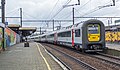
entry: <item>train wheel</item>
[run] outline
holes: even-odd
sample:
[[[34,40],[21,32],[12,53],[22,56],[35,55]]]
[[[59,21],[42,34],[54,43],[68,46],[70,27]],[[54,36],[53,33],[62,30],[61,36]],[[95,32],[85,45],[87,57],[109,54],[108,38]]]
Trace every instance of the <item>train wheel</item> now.
[[[85,49],[82,49],[82,53],[85,53]]]
[[[106,53],[108,49],[106,46],[103,50],[103,53]]]
[[[77,44],[75,47],[76,50],[80,50],[80,48]]]

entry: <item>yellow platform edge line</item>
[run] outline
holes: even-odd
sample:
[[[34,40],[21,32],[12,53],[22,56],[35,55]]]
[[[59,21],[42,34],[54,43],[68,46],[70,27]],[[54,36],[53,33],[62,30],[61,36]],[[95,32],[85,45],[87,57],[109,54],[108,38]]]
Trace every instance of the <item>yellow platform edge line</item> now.
[[[46,59],[43,55],[40,48],[38,47],[40,46],[36,43],[38,50],[40,54],[44,60],[45,64],[46,63],[48,70],[51,70],[50,66]],[[41,44],[40,43],[40,45],[41,45]]]

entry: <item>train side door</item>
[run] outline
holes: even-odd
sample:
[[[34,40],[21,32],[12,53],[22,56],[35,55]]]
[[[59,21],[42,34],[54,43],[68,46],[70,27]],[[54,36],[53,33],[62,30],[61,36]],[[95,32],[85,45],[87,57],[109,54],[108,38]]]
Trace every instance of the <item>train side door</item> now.
[[[74,37],[75,33],[74,35],[75,31],[76,30],[72,29],[72,37],[71,35],[72,39],[72,47],[74,47],[74,39],[75,35]]]
[[[58,43],[57,42],[57,33],[55,33],[54,36],[54,44]]]

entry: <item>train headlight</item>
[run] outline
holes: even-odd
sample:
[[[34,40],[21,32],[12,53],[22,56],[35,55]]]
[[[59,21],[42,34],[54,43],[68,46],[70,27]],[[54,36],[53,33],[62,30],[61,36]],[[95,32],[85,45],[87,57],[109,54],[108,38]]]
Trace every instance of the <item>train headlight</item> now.
[[[99,36],[96,37],[99,39]]]

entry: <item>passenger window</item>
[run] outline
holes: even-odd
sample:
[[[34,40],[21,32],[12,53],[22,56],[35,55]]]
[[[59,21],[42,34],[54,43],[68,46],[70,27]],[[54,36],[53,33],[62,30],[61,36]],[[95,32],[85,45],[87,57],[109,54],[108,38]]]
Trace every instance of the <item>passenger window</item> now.
[[[66,31],[68,32],[63,32],[58,34],[59,37],[71,37],[71,31]]]
[[[76,29],[78,30],[75,30],[75,37],[80,37],[80,29]]]

